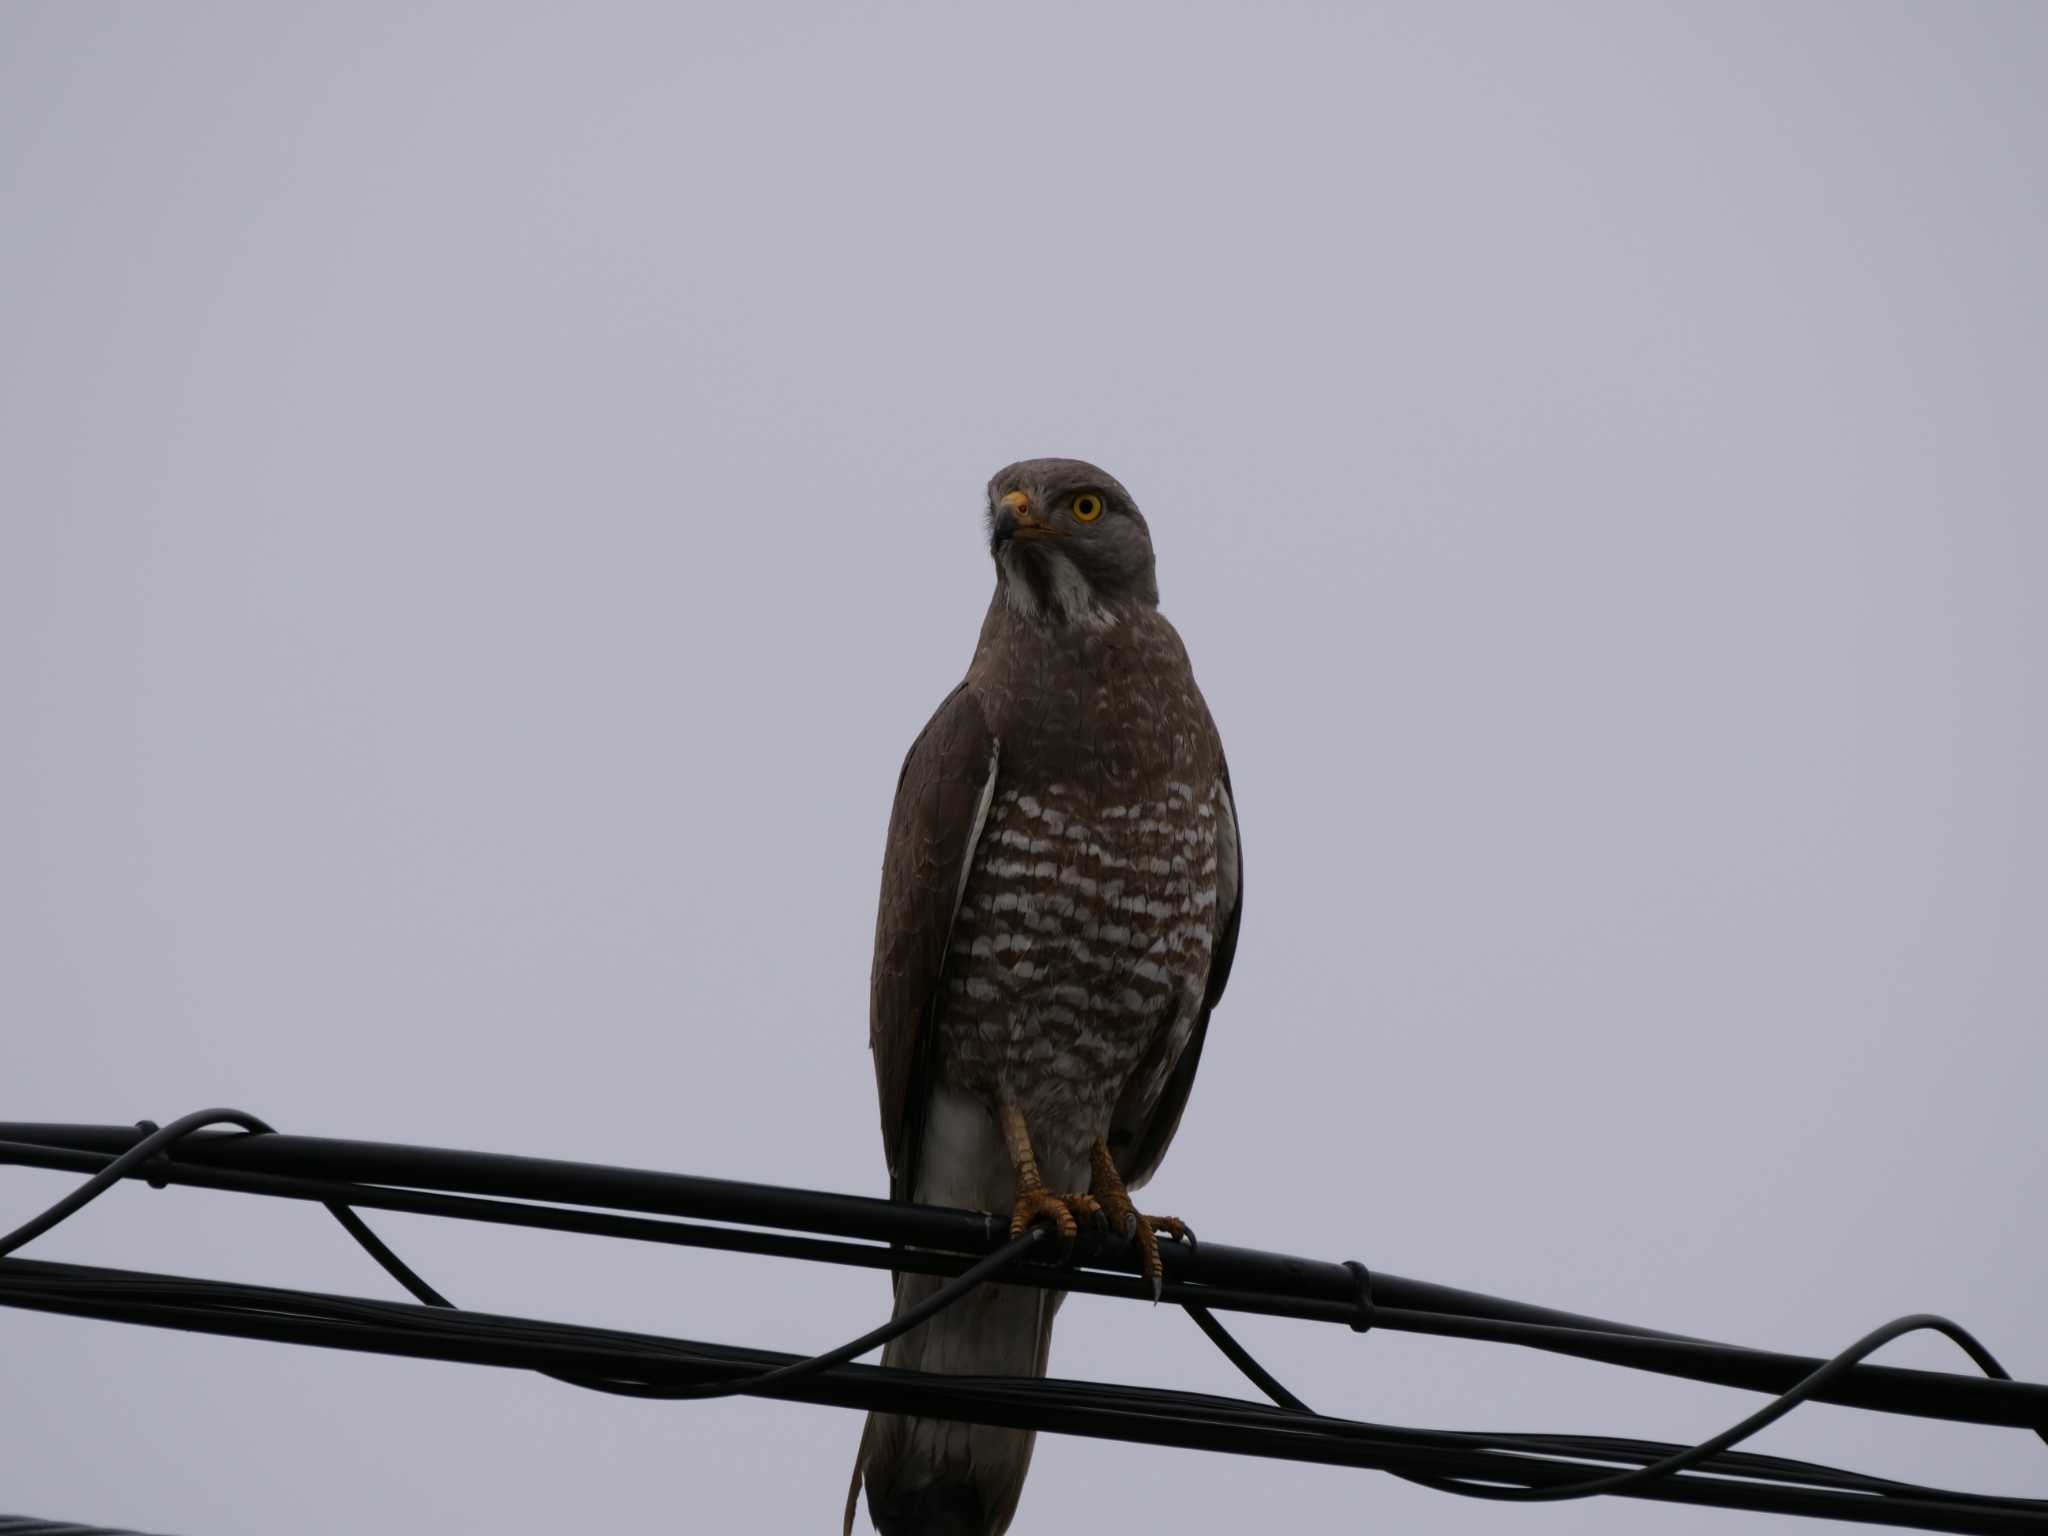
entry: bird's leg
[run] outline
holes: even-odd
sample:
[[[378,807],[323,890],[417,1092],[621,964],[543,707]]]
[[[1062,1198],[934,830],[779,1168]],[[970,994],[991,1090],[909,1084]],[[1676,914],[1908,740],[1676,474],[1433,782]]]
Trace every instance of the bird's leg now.
[[[1007,1103],[999,1109],[998,1118],[1015,1174],[1015,1195],[1010,1226],[1011,1238],[1020,1237],[1032,1222],[1042,1217],[1051,1220],[1063,1246],[1072,1244],[1078,1233],[1077,1216],[1101,1219],[1104,1207],[1092,1194],[1055,1194],[1046,1189],[1040,1173],[1023,1113]]]
[[[1143,1270],[1156,1304],[1163,1292],[1163,1266],[1158,1245],[1159,1234],[1193,1245],[1194,1233],[1181,1219],[1169,1216],[1148,1216],[1138,1212],[1111,1157],[1105,1138],[1097,1138],[1093,1144],[1091,1189],[1112,1229],[1121,1233],[1126,1239],[1137,1239]]]

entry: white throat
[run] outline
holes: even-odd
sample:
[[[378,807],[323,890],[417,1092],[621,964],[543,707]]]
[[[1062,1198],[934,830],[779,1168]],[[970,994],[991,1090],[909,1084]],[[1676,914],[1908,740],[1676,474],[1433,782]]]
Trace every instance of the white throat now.
[[[1041,551],[1050,578],[1050,601],[1060,620],[1084,628],[1103,631],[1119,623],[1117,611],[1101,602],[1088,582],[1066,554],[1058,550]],[[1006,549],[999,563],[1005,604],[1022,618],[1038,618],[1042,605],[1033,585],[1015,568],[1011,551]]]

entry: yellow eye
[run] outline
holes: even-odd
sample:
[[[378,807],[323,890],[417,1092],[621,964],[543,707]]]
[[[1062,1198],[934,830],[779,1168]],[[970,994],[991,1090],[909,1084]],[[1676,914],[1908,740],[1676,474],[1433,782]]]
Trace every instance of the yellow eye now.
[[[1104,508],[1102,498],[1092,493],[1085,493],[1075,498],[1073,505],[1073,515],[1079,522],[1093,522],[1101,516]]]

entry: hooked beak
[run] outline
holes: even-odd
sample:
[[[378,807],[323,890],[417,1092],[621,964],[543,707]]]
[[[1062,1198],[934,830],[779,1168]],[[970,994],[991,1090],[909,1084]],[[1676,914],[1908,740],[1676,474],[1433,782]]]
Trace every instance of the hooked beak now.
[[[1011,491],[999,499],[994,510],[993,541],[999,547],[1012,538],[1043,538],[1054,535],[1055,530],[1037,517],[1031,509],[1029,497],[1024,491]]]

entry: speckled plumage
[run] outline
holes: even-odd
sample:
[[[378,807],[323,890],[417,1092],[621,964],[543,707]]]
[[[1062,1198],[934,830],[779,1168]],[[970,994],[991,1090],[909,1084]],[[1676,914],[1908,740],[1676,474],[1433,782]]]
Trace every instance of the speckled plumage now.
[[[871,997],[871,1037],[895,1197],[1005,1210],[1014,1172],[995,1122],[1002,1106],[1021,1111],[1051,1189],[1086,1189],[1091,1144],[1100,1136],[1133,1189],[1154,1172],[1177,1125],[1235,943],[1242,880],[1236,820],[1221,743],[1176,631],[1158,611],[1149,530],[1126,491],[1103,471],[1074,460],[1033,460],[1002,470],[988,488],[998,584],[968,673],[913,744],[900,777],[885,856]],[[855,1472],[884,1536],[1002,1532],[1013,1513],[1032,1447],[1026,1432],[873,1415]],[[889,1348],[887,1364],[954,1372],[1043,1374],[1056,1293],[987,1288]],[[927,1296],[937,1281],[898,1276],[898,1310]],[[1099,496],[1103,511],[1085,522],[1072,514],[1079,496]]]
[[[1147,1118],[1200,1013],[1216,936],[1218,805],[1228,811],[1219,744],[1176,634],[1154,610],[1105,628],[1076,631],[1051,644],[1002,605],[992,613],[976,668],[987,675],[979,694],[993,702],[1001,761],[997,785],[954,922],[937,1017],[936,1080],[992,1106],[1009,1102],[1024,1112],[1046,1175],[1057,1188],[1084,1187],[1089,1144],[1109,1131],[1119,1097],[1133,1092],[1132,1116]]]

